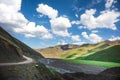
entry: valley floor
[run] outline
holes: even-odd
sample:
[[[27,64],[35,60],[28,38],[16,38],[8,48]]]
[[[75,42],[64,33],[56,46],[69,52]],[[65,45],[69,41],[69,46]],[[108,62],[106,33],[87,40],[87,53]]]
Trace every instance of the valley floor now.
[[[70,63],[66,61],[59,59],[43,59],[45,58],[41,59],[42,62],[47,66],[49,67],[47,68],[51,68],[56,70],[61,73],[69,73],[82,72],[88,74],[98,74],[103,71],[107,69],[108,68],[95,66],[91,65],[81,64],[76,64]]]

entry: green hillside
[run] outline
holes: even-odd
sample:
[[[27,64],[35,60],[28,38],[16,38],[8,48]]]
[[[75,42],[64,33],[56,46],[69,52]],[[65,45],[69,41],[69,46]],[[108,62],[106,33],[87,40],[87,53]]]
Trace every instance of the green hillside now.
[[[67,58],[65,58],[66,61],[76,64],[83,64],[92,65],[104,67],[110,68],[113,67],[120,67],[120,45],[113,45],[115,46],[111,46],[103,50],[98,51],[93,53],[88,54],[90,55],[87,54],[83,56],[79,57],[75,59]]]
[[[100,61],[113,62],[120,63],[120,45],[116,45],[114,46],[113,46],[109,48],[96,52],[94,54],[80,58],[78,58],[76,59],[89,60]]]
[[[83,57],[91,55],[99,51],[106,49],[110,47],[118,44],[119,45],[120,44],[120,40],[116,40],[118,41],[105,41],[95,44],[85,44],[77,48],[70,50],[66,51],[61,57],[63,59],[76,59],[80,57]]]
[[[73,49],[66,52],[61,56],[63,59],[66,59],[67,58],[67,59],[75,59],[82,56],[88,55],[88,52],[90,54],[96,51],[101,50],[101,49],[105,48],[105,47],[100,47],[104,45],[104,42],[98,43],[98,44],[85,44],[75,49]],[[107,46],[106,47],[107,47]]]

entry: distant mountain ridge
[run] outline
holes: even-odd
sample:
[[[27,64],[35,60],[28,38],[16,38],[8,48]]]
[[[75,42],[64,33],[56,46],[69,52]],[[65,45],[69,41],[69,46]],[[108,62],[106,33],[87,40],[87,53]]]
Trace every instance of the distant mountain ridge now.
[[[65,45],[59,45],[52,47],[50,47],[42,49],[36,49],[37,52],[41,53],[44,57],[49,58],[60,58],[62,54],[63,55],[66,51],[77,48],[78,47],[80,46],[77,45],[67,44]]]
[[[44,57],[49,58],[65,58],[63,59],[68,58],[75,59],[81,57],[82,56],[89,55],[89,53],[91,53],[103,50],[112,46],[119,45],[120,45],[120,40],[113,41],[105,40],[107,41],[103,41],[95,44],[84,44],[80,46],[77,46],[80,44],[76,45],[69,44],[65,45],[60,45],[52,47],[50,47],[42,49],[37,49],[36,51],[40,52]]]

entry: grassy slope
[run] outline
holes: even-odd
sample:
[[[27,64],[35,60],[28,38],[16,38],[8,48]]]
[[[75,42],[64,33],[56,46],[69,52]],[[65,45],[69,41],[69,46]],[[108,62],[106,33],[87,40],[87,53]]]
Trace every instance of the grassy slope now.
[[[111,62],[115,62],[120,63],[120,45],[117,45],[113,46],[109,48],[96,52],[94,54],[80,58],[81,59],[85,60],[89,60],[102,61]],[[78,57],[78,59],[79,59],[79,58]]]
[[[105,67],[109,68],[114,67],[120,67],[120,63],[111,62],[97,61],[91,60],[87,60],[73,59],[66,59],[64,60],[75,64],[82,64],[91,65]]]
[[[67,51],[66,53],[63,54],[63,55],[61,56],[61,58],[66,59],[67,58],[67,59],[75,59],[79,57],[84,56],[91,54],[97,51],[96,51],[104,49],[105,47],[100,47],[104,45],[104,42],[102,42],[97,44],[86,44],[86,45],[83,45],[78,48]],[[88,54],[88,53],[90,53]],[[107,47],[107,46],[106,46]]]
[[[107,41],[108,42],[103,42],[93,45],[86,45],[82,46],[79,48],[74,49],[67,52],[66,54],[62,55],[62,58],[70,62],[78,64],[86,64],[99,66],[108,67],[117,67],[119,66],[120,68],[120,47],[119,43],[120,41],[111,42]]]

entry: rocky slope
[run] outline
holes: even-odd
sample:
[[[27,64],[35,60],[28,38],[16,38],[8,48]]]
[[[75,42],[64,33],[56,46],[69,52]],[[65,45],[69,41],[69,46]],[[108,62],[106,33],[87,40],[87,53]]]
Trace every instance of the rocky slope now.
[[[45,67],[41,62],[38,62],[38,59],[43,58],[41,55],[26,45],[13,37],[10,35],[0,27],[0,80],[55,80],[53,79],[58,80],[64,80],[61,76]],[[33,59],[33,62],[32,60],[27,62],[27,61],[23,56],[23,55],[31,59]],[[21,64],[18,64],[19,63]]]

